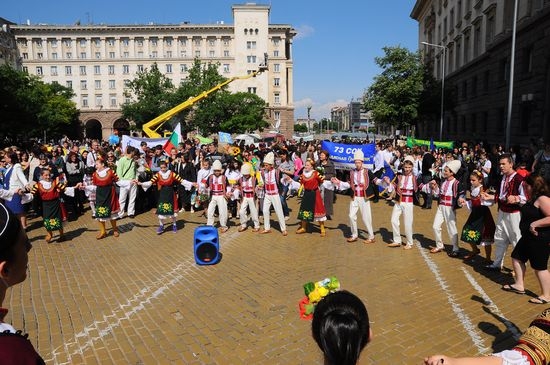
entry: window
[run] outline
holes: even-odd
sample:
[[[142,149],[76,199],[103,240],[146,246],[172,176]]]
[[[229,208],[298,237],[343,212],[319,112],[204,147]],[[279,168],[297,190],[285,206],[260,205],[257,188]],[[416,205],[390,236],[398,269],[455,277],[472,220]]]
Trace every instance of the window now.
[[[256,56],[252,55],[248,55],[250,56],[247,56],[247,62],[250,63],[256,63]]]
[[[129,46],[129,39],[127,38],[122,38],[122,45],[126,47]]]
[[[273,45],[274,47],[278,47],[280,43],[280,38],[273,38]]]
[[[484,93],[488,93],[489,92],[490,78],[490,70],[486,70],[484,73],[483,82],[483,91]]]
[[[276,86],[280,86],[280,78],[275,78],[273,79],[274,83],[273,85]]]
[[[495,15],[493,11],[492,13],[487,16],[486,23],[486,43],[488,44],[492,42],[494,38],[495,34],[495,26],[496,28],[495,19]]]
[[[199,38],[195,38],[194,41],[195,46],[200,46],[201,44],[201,39]]]
[[[223,53],[224,57],[230,57],[230,55],[229,50],[224,50]]]
[[[28,75],[28,67],[27,66],[23,66],[23,72],[27,73]]]
[[[167,51],[166,54],[166,58],[172,58],[172,51]]]
[[[165,38],[165,42],[166,46],[170,46],[168,47],[172,46],[172,38]]]
[[[144,54],[143,51],[138,51],[137,56],[139,58],[143,58]]]
[[[55,52],[54,51],[51,55],[54,60],[58,59],[58,54]]]
[[[198,51],[195,51],[195,57],[200,58],[201,56],[200,50],[196,50]]]
[[[460,60],[461,62],[461,39],[459,38],[456,39],[455,48],[455,59],[456,57],[455,64],[456,68],[458,69],[461,65]]]
[[[114,59],[115,57],[115,52],[109,52],[109,57],[110,59]]]
[[[152,46],[156,47],[158,43],[158,38],[150,38],[150,42],[151,46]]]
[[[57,66],[51,66],[50,69],[50,74],[53,76],[57,76],[58,74]]]
[[[229,73],[230,71],[230,65],[228,64],[223,64],[223,73]]]
[[[128,87],[130,86],[130,82],[132,82],[128,79],[124,79],[123,82],[124,83],[124,87]]]
[[[85,47],[86,45],[86,39],[80,39],[79,42],[81,47]]]
[[[209,44],[211,47],[215,46],[215,39],[209,39]]]
[[[81,96],[81,103],[82,107],[88,107],[88,95],[84,94],[82,95]]]
[[[101,57],[101,53],[99,52],[95,52],[95,57],[96,59],[100,59]]]
[[[88,58],[86,56],[86,52],[80,52],[80,59],[84,59]]]
[[[465,65],[467,62],[468,64],[470,56],[469,58],[470,52],[469,54],[470,48],[470,31],[468,31],[464,33],[464,38],[463,51],[464,55],[463,56],[463,61]]]
[[[116,94],[110,94],[109,97],[109,105],[112,107],[116,107],[117,105],[117,101]]]
[[[63,42],[65,46],[66,47],[70,47],[72,42],[71,43],[71,39],[64,39]]]
[[[523,49],[522,66],[522,72],[528,74],[532,72],[533,54],[533,46],[528,46]]]
[[[461,89],[462,93],[461,92],[462,99],[466,99],[467,97],[467,82],[465,79],[462,83]]]
[[[443,21],[443,38],[447,38],[446,37],[448,33],[448,19],[446,16]]]
[[[181,46],[186,46],[187,44],[187,39],[185,38],[179,38],[179,42]]]
[[[37,52],[37,58],[39,59],[43,59],[43,53],[39,52],[38,54]]]
[[[224,46],[229,46],[230,43],[230,39],[226,37],[224,37],[222,41]]]
[[[100,39],[98,38],[94,38],[93,41],[94,46],[96,47],[100,47],[101,43]]]
[[[500,61],[499,66],[499,82],[501,83],[505,83],[508,81],[509,71],[509,65],[508,58],[505,58]]]
[[[215,52],[214,50],[210,50],[209,52],[209,56],[210,58],[214,58],[215,56]]]
[[[87,90],[87,81],[85,80],[81,80],[80,82],[80,86],[81,90]]]
[[[72,75],[72,67],[70,66],[65,66],[65,75]]]
[[[257,92],[257,88],[255,87],[248,87],[248,93],[256,94]]]
[[[166,64],[166,73],[172,73],[172,64]]]
[[[100,75],[101,73],[101,66],[99,65],[94,65],[94,75]]]
[[[122,66],[123,74],[129,74],[129,65],[124,65]]]
[[[72,81],[68,80],[70,81],[66,81],[66,87],[72,89],[73,87]]]
[[[279,105],[280,103],[280,93],[274,93],[274,104]]]
[[[36,69],[36,74],[39,75],[43,75],[43,71],[42,66],[37,66]]]
[[[481,26],[478,22],[475,26],[474,31],[473,57],[476,58],[480,55],[481,49]]]
[[[274,64],[273,67],[273,71],[276,72],[280,72],[280,64]]]
[[[180,64],[180,71],[181,73],[186,72],[187,72],[188,68],[186,64]]]
[[[96,94],[95,97],[95,105],[98,107],[102,106],[102,95],[100,94]]]
[[[157,58],[158,56],[158,51],[152,51],[151,56],[151,58]]]
[[[79,66],[80,75],[86,75],[86,66]]]
[[[101,89],[101,80],[95,80],[94,85],[95,83],[95,88],[96,90]]]
[[[453,31],[453,29],[455,25],[454,9],[453,7],[450,11],[449,20],[450,18],[450,31]]]
[[[115,41],[114,38],[108,38],[107,41],[107,45],[111,47],[115,45]]]
[[[143,72],[144,70],[144,66],[142,65],[137,65],[137,71],[139,72]]]
[[[115,89],[115,80],[109,80],[109,89]]]
[[[143,40],[142,38],[138,38],[137,40],[136,38],[136,42],[139,47],[142,47],[143,45]]]
[[[72,59],[72,53],[70,52],[66,52],[66,59]]]
[[[22,38],[24,39],[20,39],[19,38],[18,43],[21,45],[25,47],[27,47],[28,43],[27,39]]]
[[[129,58],[129,52],[128,51],[124,51],[123,54],[123,58]]]
[[[276,121],[280,121],[281,119],[281,112],[279,111],[274,111],[274,118]]]
[[[50,42],[50,44],[52,48],[56,48],[58,44],[57,39],[52,39]]]
[[[247,44],[247,49],[256,49],[256,41],[248,41],[246,42]]]
[[[186,58],[187,56],[187,55],[186,51],[181,51],[180,53],[180,57],[182,58]]]
[[[42,46],[42,41],[41,39],[37,39],[35,43],[37,47],[41,48]]]
[[[108,65],[108,74],[110,75],[114,75],[115,73],[115,66],[113,65]]]
[[[280,51],[276,50],[273,52],[273,56],[275,57],[279,57],[279,52]]]
[[[477,96],[477,92],[478,84],[477,86],[478,80],[477,76],[473,76],[471,86],[471,97],[475,97]]]
[[[29,53],[25,52],[22,54],[23,58],[24,59],[28,59],[28,54]]]

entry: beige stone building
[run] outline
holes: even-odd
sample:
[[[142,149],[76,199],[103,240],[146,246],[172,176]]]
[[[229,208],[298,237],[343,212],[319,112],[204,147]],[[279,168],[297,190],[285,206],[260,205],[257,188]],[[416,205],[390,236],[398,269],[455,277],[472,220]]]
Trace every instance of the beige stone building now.
[[[124,93],[126,83],[134,78],[138,72],[156,63],[161,71],[177,85],[186,78],[195,58],[199,58],[203,62],[219,63],[219,73],[228,78],[245,75],[257,69],[267,53],[269,70],[254,78],[233,81],[229,86],[230,90],[255,93],[269,103],[268,117],[273,125],[280,121],[280,131],[290,136],[293,130],[294,111],[293,98],[293,71],[292,42],[296,33],[292,26],[284,24],[269,24],[270,5],[247,4],[232,6],[234,24],[193,24],[187,23],[164,25],[151,24],[143,25],[10,25],[16,40],[22,68],[30,74],[38,75],[47,83],[55,82],[72,88],[76,95],[74,100],[81,112],[81,119],[87,136],[107,138],[115,128],[127,130],[131,124],[120,115],[121,105],[129,100]]]
[[[12,67],[17,67],[18,61],[18,57],[15,39],[11,26],[15,24],[3,18],[0,18],[0,65],[6,64]]]
[[[419,47],[424,53],[426,62],[432,63],[435,77],[440,81],[444,68],[445,74],[443,140],[485,140],[491,143],[504,143],[507,120],[509,81],[510,77],[514,0],[417,0],[410,16],[418,22]],[[518,9],[514,71],[514,83],[512,104],[510,145],[526,145],[532,140],[542,136],[550,139],[550,46],[550,0],[520,0]],[[438,137],[440,121],[438,116],[433,120],[421,121],[416,133],[422,138]],[[429,46],[421,42],[433,44]]]

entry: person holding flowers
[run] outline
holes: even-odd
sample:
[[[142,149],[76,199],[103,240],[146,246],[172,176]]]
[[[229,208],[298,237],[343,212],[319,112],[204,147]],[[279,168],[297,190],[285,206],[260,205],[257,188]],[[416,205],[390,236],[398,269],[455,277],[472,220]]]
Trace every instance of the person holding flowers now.
[[[300,177],[299,183],[292,180],[291,176],[285,176],[285,181],[294,188],[303,186],[303,195],[298,214],[298,218],[301,222],[296,234],[302,234],[306,232],[308,222],[318,221],[320,225],[320,231],[321,237],[327,236],[324,224],[326,217],[325,209],[320,192],[320,187],[323,183],[324,177],[321,172],[322,168],[319,170],[315,170],[315,162],[311,159],[307,159],[304,165],[304,169]]]

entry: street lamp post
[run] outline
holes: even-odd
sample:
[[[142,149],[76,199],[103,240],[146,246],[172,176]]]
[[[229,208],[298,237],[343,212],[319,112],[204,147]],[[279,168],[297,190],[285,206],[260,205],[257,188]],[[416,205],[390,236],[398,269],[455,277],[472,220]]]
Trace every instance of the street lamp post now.
[[[308,106],[307,109],[307,129],[309,135],[310,132],[310,113],[312,106]]]
[[[420,42],[425,45],[442,49],[442,67],[441,86],[440,119],[440,127],[439,140],[442,141],[443,139],[444,111],[444,88],[445,74],[446,52],[447,47],[440,45],[434,44],[426,42]]]
[[[518,0],[515,0],[514,5],[513,21],[512,40],[510,59],[510,70],[509,83],[508,102],[507,117],[506,121],[505,142],[505,146],[507,152],[510,148],[511,126],[512,107],[513,95],[514,77],[515,55],[516,34],[518,6]]]

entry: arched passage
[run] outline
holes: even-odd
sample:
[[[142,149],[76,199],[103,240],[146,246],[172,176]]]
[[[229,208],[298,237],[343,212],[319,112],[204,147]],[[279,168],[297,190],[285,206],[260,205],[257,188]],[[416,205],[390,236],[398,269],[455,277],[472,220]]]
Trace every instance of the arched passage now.
[[[95,119],[91,119],[86,122],[85,127],[85,137],[91,139],[96,139],[101,140],[102,138],[102,127],[101,123],[97,120]]]
[[[113,124],[113,129],[119,130],[117,131],[119,132],[118,135],[120,136],[124,135],[128,135],[130,134],[130,130],[129,129],[130,125],[128,121],[124,119],[120,118],[122,119],[117,119]]]

